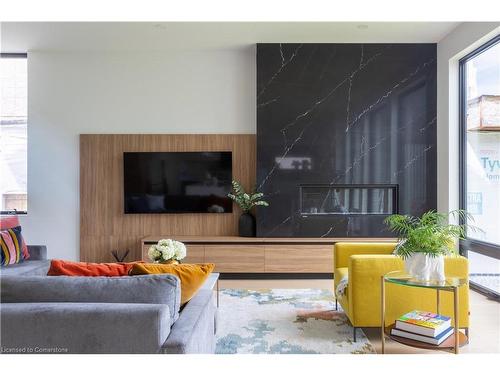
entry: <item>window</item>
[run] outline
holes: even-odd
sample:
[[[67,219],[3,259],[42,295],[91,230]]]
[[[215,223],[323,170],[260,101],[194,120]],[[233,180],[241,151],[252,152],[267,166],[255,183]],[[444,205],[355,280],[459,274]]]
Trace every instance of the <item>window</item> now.
[[[26,54],[1,54],[0,63],[0,89],[1,93],[0,102],[0,213],[27,213],[27,207],[27,58]]]
[[[461,135],[460,166],[461,177],[460,196],[461,208],[465,209],[475,218],[471,224],[479,227],[481,231],[468,231],[466,240],[461,243],[470,260],[470,277],[471,285],[498,296],[500,292],[500,35],[460,60]]]

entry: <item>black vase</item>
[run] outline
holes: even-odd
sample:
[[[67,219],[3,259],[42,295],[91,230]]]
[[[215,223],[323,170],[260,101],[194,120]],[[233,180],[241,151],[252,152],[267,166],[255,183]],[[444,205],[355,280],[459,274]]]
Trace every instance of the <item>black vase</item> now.
[[[250,213],[244,213],[240,216],[239,221],[239,236],[244,237],[255,237],[256,235],[256,220],[254,216]]]

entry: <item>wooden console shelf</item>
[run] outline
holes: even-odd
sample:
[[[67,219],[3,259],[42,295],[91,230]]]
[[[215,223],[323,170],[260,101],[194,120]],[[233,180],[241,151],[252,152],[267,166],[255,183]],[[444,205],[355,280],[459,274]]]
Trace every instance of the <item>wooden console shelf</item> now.
[[[187,256],[184,262],[191,263],[212,263],[216,265],[215,271],[222,273],[301,273],[305,274],[312,273],[333,273],[333,245],[337,242],[396,242],[395,238],[267,238],[224,236],[150,236],[142,239],[142,259],[148,261],[147,252],[150,246],[157,243],[161,238],[171,238],[185,243],[187,248]]]

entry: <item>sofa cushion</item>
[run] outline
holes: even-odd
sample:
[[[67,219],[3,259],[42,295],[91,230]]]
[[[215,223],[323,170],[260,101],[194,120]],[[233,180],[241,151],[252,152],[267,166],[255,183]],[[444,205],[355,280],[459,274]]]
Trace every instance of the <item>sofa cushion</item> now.
[[[203,264],[161,264],[144,263],[140,264],[134,264],[130,272],[131,275],[166,274],[172,274],[177,276],[181,282],[181,304],[184,304],[190,300],[204,283],[207,278],[214,269],[215,265],[211,263]]]
[[[148,275],[133,277],[128,276],[122,277],[89,277],[67,276],[26,276],[22,277],[8,276],[2,276],[1,283],[1,302],[10,303],[55,302],[121,303],[165,304],[169,306],[172,323],[178,318],[180,307],[180,283],[178,277],[168,274],[163,275]]]
[[[0,230],[4,230],[19,227],[21,232],[21,226],[18,217],[9,215],[10,216],[1,216],[0,219]],[[30,258],[30,254],[27,247],[26,243],[23,238],[21,245],[22,253],[22,258],[24,259],[28,259]]]
[[[0,269],[0,276],[45,276],[50,266],[50,261],[46,260],[33,260],[29,260],[17,264],[13,264],[8,266],[2,266]]]
[[[48,271],[47,275],[52,276],[106,276],[110,277],[115,276],[127,276],[134,263],[100,263],[78,262],[59,260],[52,260],[49,271]]]

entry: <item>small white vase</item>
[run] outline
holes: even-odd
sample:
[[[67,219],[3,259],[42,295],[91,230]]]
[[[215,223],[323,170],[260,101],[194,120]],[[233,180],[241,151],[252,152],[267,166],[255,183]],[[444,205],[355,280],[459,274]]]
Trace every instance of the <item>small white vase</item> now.
[[[441,282],[445,280],[444,263],[444,258],[442,255],[434,257],[429,256],[423,253],[415,253],[409,257],[405,260],[405,264],[406,272],[417,280],[422,281],[434,281]]]

